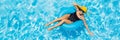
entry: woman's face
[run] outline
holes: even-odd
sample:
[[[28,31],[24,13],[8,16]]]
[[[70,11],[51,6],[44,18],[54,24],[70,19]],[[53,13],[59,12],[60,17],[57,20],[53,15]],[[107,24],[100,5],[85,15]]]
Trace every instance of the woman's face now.
[[[80,10],[78,11],[80,15],[81,14],[84,13]]]

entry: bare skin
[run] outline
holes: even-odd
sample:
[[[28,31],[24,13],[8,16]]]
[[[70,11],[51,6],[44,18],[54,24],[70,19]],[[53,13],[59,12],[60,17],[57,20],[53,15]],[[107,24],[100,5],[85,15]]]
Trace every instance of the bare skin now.
[[[52,30],[52,29],[57,27],[63,24],[63,23],[70,24],[73,22],[69,20],[68,19],[70,15],[71,14],[67,14],[63,16],[59,18],[58,18],[47,24],[45,25],[47,26],[55,22],[60,21],[59,23],[54,26],[53,26],[50,28],[48,28],[49,31]],[[93,36],[93,33],[91,32],[90,31],[84,17],[84,14],[82,13],[83,12],[79,10],[76,3],[73,3],[74,7],[75,5],[76,10],[76,14],[80,20],[81,19],[84,23],[84,25],[90,35]],[[82,14],[83,14],[83,15],[79,15]]]

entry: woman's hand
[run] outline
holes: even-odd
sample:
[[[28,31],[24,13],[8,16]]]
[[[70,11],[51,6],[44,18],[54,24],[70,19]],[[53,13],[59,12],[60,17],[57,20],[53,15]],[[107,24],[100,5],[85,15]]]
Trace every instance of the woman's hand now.
[[[52,30],[54,28],[48,28],[48,31]]]
[[[77,5],[78,4],[74,2],[73,5]]]

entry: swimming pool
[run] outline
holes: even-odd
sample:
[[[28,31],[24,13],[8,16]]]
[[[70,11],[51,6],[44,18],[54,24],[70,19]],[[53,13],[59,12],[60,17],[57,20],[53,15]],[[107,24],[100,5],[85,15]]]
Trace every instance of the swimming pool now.
[[[91,0],[28,0],[30,1],[26,0],[0,0],[0,40],[120,40],[120,1],[118,0],[93,0],[95,1]],[[46,27],[43,25],[65,14],[66,13],[74,12],[75,11],[73,6],[72,4],[73,2],[77,2],[79,5],[83,5],[87,7],[88,9],[87,14],[85,14],[85,18],[89,27],[89,28],[94,34],[94,36],[92,37],[89,35],[85,28],[82,27],[81,29],[75,30],[71,32],[69,32],[73,34],[69,37],[65,35],[68,35],[63,33],[65,32],[64,30],[60,30],[60,27],[57,28],[51,31],[47,31],[47,28],[49,27]],[[55,23],[50,26],[52,26],[57,23]],[[73,32],[76,32],[77,30],[77,33],[72,33]],[[72,37],[73,36],[75,37]]]

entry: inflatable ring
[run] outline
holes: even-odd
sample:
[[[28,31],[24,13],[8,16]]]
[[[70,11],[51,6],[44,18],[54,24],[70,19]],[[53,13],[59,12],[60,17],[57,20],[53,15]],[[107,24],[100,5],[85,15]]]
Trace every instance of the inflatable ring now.
[[[63,33],[61,34],[64,35],[66,37],[71,38],[75,38],[79,36],[80,34],[81,36],[81,31],[84,31],[84,26],[82,21],[80,20],[75,22],[74,22],[71,24],[65,24],[61,25],[60,30],[59,28],[59,32]]]
[[[84,25],[83,24],[81,20],[74,22],[70,24],[63,24],[62,27],[64,30],[69,31],[74,30],[80,27],[82,26],[80,25]]]
[[[82,20],[79,20],[70,24],[65,24],[65,23],[62,25],[60,27],[58,31],[64,36],[68,38],[75,38],[79,36],[80,34],[81,36],[81,31],[84,31],[84,26]],[[74,7],[68,7],[70,8],[67,7],[63,7],[65,8],[61,8],[61,11],[57,13],[60,13],[60,16],[57,17],[60,17],[68,13],[69,13],[75,12]],[[69,10],[66,10],[67,9]],[[70,12],[68,12],[68,11],[69,11]]]

